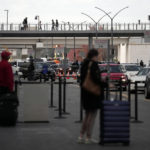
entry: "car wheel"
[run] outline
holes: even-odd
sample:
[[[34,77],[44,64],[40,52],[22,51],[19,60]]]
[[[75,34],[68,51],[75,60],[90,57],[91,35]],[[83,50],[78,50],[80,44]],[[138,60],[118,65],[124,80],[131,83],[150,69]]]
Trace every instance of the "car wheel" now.
[[[150,98],[150,84],[146,84],[148,85],[145,87],[145,98],[148,98],[146,99]]]

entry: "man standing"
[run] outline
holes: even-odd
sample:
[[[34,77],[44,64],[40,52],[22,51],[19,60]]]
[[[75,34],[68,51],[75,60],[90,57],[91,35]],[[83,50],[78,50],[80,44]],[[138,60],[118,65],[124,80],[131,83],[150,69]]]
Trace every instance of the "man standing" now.
[[[39,23],[39,30],[42,30],[42,24],[40,20]]]
[[[13,75],[12,68],[9,62],[8,61],[10,58],[11,53],[7,51],[3,51],[1,54],[1,59],[2,59],[0,63],[0,94],[7,93],[7,92],[11,92],[13,91],[14,81]]]
[[[56,30],[58,30],[59,24],[57,18],[56,21]]]
[[[27,30],[28,26],[27,16],[23,21],[24,30]]]
[[[141,65],[139,66],[144,67],[144,63],[141,59],[140,64]]]
[[[52,30],[55,30],[55,23],[53,19],[52,20]]]

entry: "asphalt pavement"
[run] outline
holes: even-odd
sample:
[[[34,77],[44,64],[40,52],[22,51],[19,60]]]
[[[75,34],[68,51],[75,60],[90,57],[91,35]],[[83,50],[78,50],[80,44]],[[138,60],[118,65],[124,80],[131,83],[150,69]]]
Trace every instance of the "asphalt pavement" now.
[[[49,123],[25,123],[21,122],[17,123],[16,127],[0,127],[0,149],[3,150],[11,150],[9,149],[18,150],[65,150],[92,150],[90,149],[98,150],[102,149],[109,150],[150,150],[150,100],[145,100],[143,94],[138,95],[138,118],[139,122],[133,123],[134,119],[135,118],[131,119],[130,128],[130,146],[124,146],[121,144],[107,144],[103,146],[96,144],[81,144],[77,143],[77,138],[79,135],[81,124],[76,122],[80,121],[80,87],[76,84],[68,84],[66,90],[66,110],[67,114],[62,114],[62,118],[59,118],[58,105],[58,86],[56,83],[54,86],[54,100],[53,102],[56,108],[49,107]],[[98,113],[93,131],[93,138],[99,141],[99,136],[100,132],[99,127],[99,113]],[[131,100],[131,116],[134,117],[134,95],[132,95]],[[30,89],[28,95],[31,95],[32,99],[36,99],[38,97],[32,95],[32,89]],[[124,99],[127,99],[127,94],[124,92]],[[48,106],[50,106],[50,98],[48,98]],[[42,95],[42,89],[41,92]],[[36,89],[36,84],[35,87]]]

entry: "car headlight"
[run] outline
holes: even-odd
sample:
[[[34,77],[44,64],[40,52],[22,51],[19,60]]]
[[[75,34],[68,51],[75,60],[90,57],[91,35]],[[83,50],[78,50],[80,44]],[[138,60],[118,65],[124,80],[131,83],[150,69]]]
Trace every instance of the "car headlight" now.
[[[127,81],[127,77],[125,76],[121,76],[121,80],[124,82]]]
[[[123,82],[127,81],[125,80],[127,79],[122,79]]]

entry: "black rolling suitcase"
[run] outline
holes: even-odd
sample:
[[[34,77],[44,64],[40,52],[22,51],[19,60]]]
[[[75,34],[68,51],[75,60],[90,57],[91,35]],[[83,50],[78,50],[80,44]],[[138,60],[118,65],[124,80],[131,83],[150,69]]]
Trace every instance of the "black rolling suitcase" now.
[[[3,126],[15,126],[16,124],[17,119],[18,115],[18,111],[17,108],[19,104],[18,99],[15,93],[7,93],[0,96],[0,125]]]
[[[129,101],[125,101],[117,100],[117,91],[116,93],[116,100],[110,101],[111,100],[106,100],[102,101],[102,104],[100,118],[100,144],[103,145],[106,143],[122,143],[125,145],[129,145],[130,143],[130,103]]]

